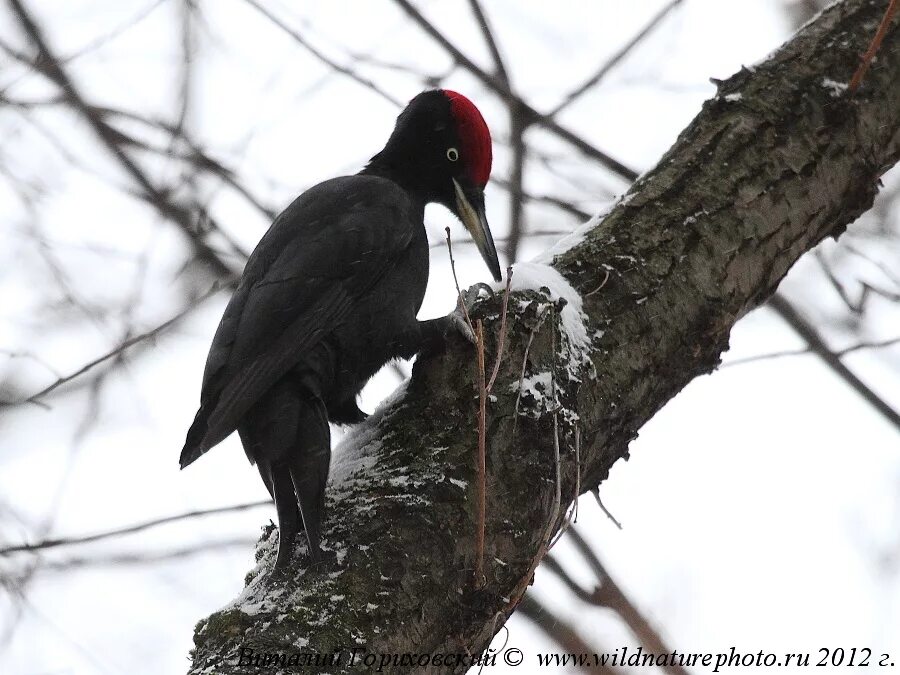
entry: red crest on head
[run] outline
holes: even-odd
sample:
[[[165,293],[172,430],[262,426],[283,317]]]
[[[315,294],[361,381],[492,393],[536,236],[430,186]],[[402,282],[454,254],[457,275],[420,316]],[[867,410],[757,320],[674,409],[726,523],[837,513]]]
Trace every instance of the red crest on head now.
[[[444,93],[450,101],[453,116],[456,122],[461,145],[460,152],[466,163],[470,177],[476,185],[484,187],[488,181],[492,163],[492,147],[490,133],[487,125],[479,110],[469,99],[455,91],[444,89]]]

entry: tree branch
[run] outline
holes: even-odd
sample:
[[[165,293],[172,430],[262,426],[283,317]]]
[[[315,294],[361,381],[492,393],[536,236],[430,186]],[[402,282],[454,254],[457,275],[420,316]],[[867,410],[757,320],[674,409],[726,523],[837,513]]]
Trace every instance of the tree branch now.
[[[768,304],[809,346],[809,351],[817,355],[829,368],[878,412],[896,431],[900,432],[900,414],[867,385],[844,364],[839,354],[831,350],[819,333],[782,294],[778,293],[772,297]]]
[[[338,554],[328,572],[295,571],[285,576],[270,576],[277,536],[272,531],[259,543],[259,563],[239,600],[197,624],[191,673],[251,673],[254,667],[237,664],[240,646],[276,653],[319,652],[363,646],[368,653],[480,653],[522,599],[548,528],[559,529],[567,510],[554,508],[557,469],[561,471],[561,495],[570,502],[575,488],[574,423],[580,427],[581,491],[587,491],[603,480],[645,422],[692,379],[717,367],[735,321],[771,296],[793,262],[827,236],[835,236],[871,205],[881,176],[900,156],[900,36],[889,32],[864,86],[851,99],[828,84],[847,80],[885,7],[870,0],[848,0],[834,5],[764,62],[727,80],[653,170],[644,175],[617,206],[548,267],[521,265],[516,269],[508,323],[507,355],[497,379],[487,421],[487,473],[491,488],[487,503],[485,587],[472,590],[476,403],[471,347],[459,338],[446,352],[417,360],[410,383],[337,449],[329,490],[324,545]],[[500,297],[474,306],[472,318],[497,323]],[[554,287],[552,296],[528,288],[529,276]],[[519,415],[514,414],[523,363],[526,371]],[[552,371],[558,395],[550,399],[546,376]],[[557,310],[538,327],[538,318],[549,305]],[[554,459],[554,441],[560,443],[560,466]],[[577,292],[567,292],[555,269]]]
[[[548,113],[549,116],[554,116],[574,102],[589,90],[595,86],[639,45],[683,0],[672,0],[647,22],[646,26],[624,45],[592,75],[583,83],[570,92],[563,100]]]
[[[128,176],[140,188],[140,196],[155,208],[165,218],[175,223],[189,240],[198,257],[210,266],[218,276],[231,279],[235,276],[229,266],[222,260],[197,227],[195,214],[174,200],[165,187],[156,185],[124,147],[120,134],[106,122],[88,102],[67,72],[45,38],[43,32],[25,5],[21,0],[8,0],[11,11],[37,53],[34,59],[29,61],[34,69],[59,87],[65,100],[72,109],[90,128]]]
[[[530,106],[513,92],[509,88],[502,80],[482,69],[451,42],[414,7],[409,0],[395,0],[400,7],[459,64],[505,100],[514,100],[518,103],[520,112],[524,117],[527,124],[537,124],[546,128],[588,156],[594,159],[625,180],[630,182],[638,176],[637,172],[592,145],[583,138],[560,125],[550,116],[542,114]]]

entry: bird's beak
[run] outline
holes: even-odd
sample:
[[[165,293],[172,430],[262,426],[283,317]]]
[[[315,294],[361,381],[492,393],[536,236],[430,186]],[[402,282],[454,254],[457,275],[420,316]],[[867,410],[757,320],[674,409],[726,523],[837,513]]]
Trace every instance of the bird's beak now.
[[[484,195],[482,189],[476,188],[465,190],[454,177],[453,181],[456,199],[456,213],[473,238],[482,257],[489,269],[495,281],[501,281],[501,274],[499,262],[494,242],[485,216]]]

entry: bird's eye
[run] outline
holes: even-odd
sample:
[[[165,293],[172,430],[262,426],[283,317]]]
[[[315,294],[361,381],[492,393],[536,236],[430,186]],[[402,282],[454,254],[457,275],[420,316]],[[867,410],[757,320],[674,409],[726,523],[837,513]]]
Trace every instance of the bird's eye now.
[[[456,148],[450,147],[447,151],[446,155],[449,161],[456,162],[459,158],[459,153]]]

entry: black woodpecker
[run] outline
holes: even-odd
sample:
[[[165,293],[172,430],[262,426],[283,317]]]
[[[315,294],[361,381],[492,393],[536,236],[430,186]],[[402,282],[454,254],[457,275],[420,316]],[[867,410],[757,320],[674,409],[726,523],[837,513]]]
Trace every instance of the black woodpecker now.
[[[291,561],[294,541],[302,526],[307,536],[311,563],[321,561],[319,544],[331,450],[329,423],[352,424],[365,419],[355,400],[366,381],[390,359],[411,357],[426,346],[440,346],[451,328],[462,328],[458,311],[439,319],[417,321],[429,274],[429,249],[423,220],[426,203],[440,203],[454,213],[470,232],[495,281],[501,278],[498,258],[485,214],[484,193],[492,162],[491,136],[482,115],[469,99],[451,90],[432,90],[417,95],[400,114],[387,144],[358,174],[330,179],[305,191],[278,216],[251,255],[214,336],[206,362],[199,407],[180,456],[182,469],[237,430],[250,462],[255,464],[276,506],[280,537],[275,569],[284,569]]]

